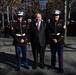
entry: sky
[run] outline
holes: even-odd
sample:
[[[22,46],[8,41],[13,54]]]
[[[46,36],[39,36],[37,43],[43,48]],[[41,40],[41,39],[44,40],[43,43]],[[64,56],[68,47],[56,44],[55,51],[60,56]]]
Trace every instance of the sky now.
[[[46,3],[48,3],[48,0],[40,0],[40,9],[42,10],[46,9]]]

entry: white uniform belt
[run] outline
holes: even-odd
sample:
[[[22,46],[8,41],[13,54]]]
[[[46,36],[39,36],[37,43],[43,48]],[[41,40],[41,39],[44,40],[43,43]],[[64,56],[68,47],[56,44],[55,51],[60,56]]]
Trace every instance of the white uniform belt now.
[[[57,34],[53,33],[52,34],[52,35],[56,35],[59,36],[61,34],[59,33],[55,33]]]
[[[24,34],[16,34],[16,36],[25,36],[25,32]]]

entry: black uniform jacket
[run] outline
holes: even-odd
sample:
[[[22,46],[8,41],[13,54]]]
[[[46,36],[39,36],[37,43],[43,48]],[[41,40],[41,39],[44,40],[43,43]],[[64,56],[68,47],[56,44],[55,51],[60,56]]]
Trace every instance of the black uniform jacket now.
[[[41,47],[44,47],[45,45],[45,41],[46,35],[45,37],[46,28],[46,24],[42,21],[41,20],[40,30],[38,31],[36,26],[36,22],[33,22],[30,26],[30,41],[32,46],[37,46],[39,43]]]
[[[52,46],[56,45],[55,44],[53,40],[53,39],[57,39],[58,42],[57,45],[63,45],[64,43],[64,33],[65,35],[64,22],[61,20],[56,21],[58,22],[53,21],[49,24],[47,28],[48,32],[48,38],[49,42],[51,45]]]
[[[18,46],[22,46],[26,45],[27,41],[27,26],[25,22],[20,22],[22,23],[18,22],[13,22],[12,24],[12,28],[11,28],[13,39],[14,37],[13,45]],[[26,41],[24,43],[20,43],[20,40],[23,39]]]

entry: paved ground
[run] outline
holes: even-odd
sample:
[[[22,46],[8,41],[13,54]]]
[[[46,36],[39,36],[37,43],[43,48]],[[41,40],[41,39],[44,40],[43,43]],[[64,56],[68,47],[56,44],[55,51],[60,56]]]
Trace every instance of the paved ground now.
[[[47,46],[45,54],[45,68],[44,69],[40,69],[40,67],[38,67],[38,68],[34,70],[33,68],[32,70],[33,62],[33,58],[31,50],[31,47],[28,46],[27,49],[28,47],[28,53],[27,51],[29,65],[30,69],[28,70],[23,67],[23,66],[22,64],[21,71],[20,72],[16,72],[15,69],[15,65],[16,67],[15,62],[15,53],[14,46],[12,46],[12,40],[13,42],[12,38],[0,38],[0,75],[76,75],[76,37],[67,37],[65,40],[64,56],[64,72],[63,73],[59,73],[57,70],[51,69],[48,70],[47,67],[50,65],[51,61],[50,63],[51,59],[51,55],[50,51],[49,46]],[[58,62],[57,65],[55,66],[58,66]]]

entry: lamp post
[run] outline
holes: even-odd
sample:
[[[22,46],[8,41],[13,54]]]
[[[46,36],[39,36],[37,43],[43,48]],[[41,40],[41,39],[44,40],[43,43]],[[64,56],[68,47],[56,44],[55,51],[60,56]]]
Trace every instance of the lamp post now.
[[[66,27],[65,34],[65,40],[67,37],[67,0],[65,0],[65,23]]]

